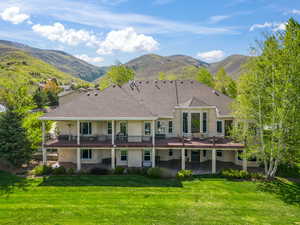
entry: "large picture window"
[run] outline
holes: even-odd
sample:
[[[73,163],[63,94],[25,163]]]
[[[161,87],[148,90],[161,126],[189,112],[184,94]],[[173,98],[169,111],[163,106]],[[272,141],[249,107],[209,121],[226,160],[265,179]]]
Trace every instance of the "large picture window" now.
[[[90,122],[81,122],[80,125],[80,134],[83,135],[91,135],[92,133],[92,123]]]
[[[144,125],[144,135],[151,135],[151,122],[145,122]]]
[[[85,160],[89,160],[92,159],[92,149],[82,149],[81,152],[81,159]]]
[[[191,132],[194,133],[200,133],[200,113],[191,113]]]
[[[128,159],[128,151],[127,150],[123,150],[122,149],[121,154],[120,160],[123,161],[127,161]]]

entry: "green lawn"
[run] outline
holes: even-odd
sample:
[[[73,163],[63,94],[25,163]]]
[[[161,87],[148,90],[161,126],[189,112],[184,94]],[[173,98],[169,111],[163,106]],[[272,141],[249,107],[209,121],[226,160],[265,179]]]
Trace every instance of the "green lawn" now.
[[[22,225],[27,224],[49,225],[68,224],[73,225],[94,224],[125,225],[132,224],[136,225],[195,224],[233,224],[257,224],[261,225],[274,224],[300,224],[300,206],[299,202],[300,186],[292,183],[275,182],[270,184],[232,181],[220,178],[195,178],[189,181],[166,180],[152,179],[140,176],[62,176],[33,179],[22,179],[0,172],[1,193],[0,198],[0,224]]]

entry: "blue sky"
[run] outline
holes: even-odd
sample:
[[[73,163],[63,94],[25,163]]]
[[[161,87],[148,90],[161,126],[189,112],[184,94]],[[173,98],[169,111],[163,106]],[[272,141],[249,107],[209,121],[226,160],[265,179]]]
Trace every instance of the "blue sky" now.
[[[38,48],[63,50],[86,61],[99,66],[111,65],[117,60],[124,62],[141,55],[151,53],[163,55],[184,54],[209,62],[217,61],[231,54],[249,54],[249,49],[257,39],[262,39],[262,32],[274,32],[284,30],[286,21],[292,16],[299,21],[300,17],[300,1],[296,0],[212,0],[208,1],[204,0],[42,0],[6,0],[0,2],[0,39],[16,41]]]

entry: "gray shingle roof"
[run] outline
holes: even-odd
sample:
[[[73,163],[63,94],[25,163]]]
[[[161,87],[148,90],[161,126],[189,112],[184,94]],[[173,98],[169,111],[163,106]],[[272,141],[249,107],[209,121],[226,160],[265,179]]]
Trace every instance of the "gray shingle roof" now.
[[[208,106],[216,106],[221,116],[230,114],[230,106],[232,99],[198,82],[189,80],[181,81],[147,81],[140,81],[130,82],[121,86],[113,85],[103,91],[94,91],[87,93],[83,93],[69,102],[60,106],[53,111],[48,113],[43,116],[44,118],[65,117],[70,118],[75,117],[86,118],[91,117],[95,118],[130,117],[152,117],[172,117],[175,106],[189,107]]]

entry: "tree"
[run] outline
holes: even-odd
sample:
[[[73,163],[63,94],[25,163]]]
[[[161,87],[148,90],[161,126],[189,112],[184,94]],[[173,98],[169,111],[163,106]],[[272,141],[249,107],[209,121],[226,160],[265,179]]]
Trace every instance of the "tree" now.
[[[299,129],[300,125],[300,101],[299,97],[300,89],[300,25],[291,18],[286,27],[286,31],[268,36],[255,50],[258,56],[253,58],[248,65],[247,74],[242,75],[238,84],[238,95],[234,104],[235,116],[238,120],[233,132],[234,136],[237,140],[246,142],[248,155],[254,154],[258,156],[264,164],[266,177],[274,177],[279,164],[286,163],[292,163],[298,155],[300,135]]]
[[[163,72],[159,72],[158,76],[158,80],[166,80],[166,74]]]
[[[207,85],[208,86],[212,88],[214,87],[214,80],[212,74],[205,68],[199,68],[198,73],[197,71],[196,79],[197,81]]]
[[[100,90],[103,90],[112,84],[120,85],[120,86],[127,82],[131,80],[134,80],[135,76],[134,71],[131,69],[123,65],[118,65],[120,66],[112,66],[106,74],[100,81]]]
[[[227,74],[224,68],[222,66],[216,74],[215,79],[215,89],[230,97],[235,98],[237,93],[236,86],[236,82],[229,76]]]
[[[42,108],[47,105],[48,101],[48,97],[47,93],[43,90],[39,89],[37,89],[34,94],[33,97],[33,99],[38,108]]]
[[[59,103],[59,98],[57,94],[57,93],[50,91],[47,92],[47,93],[49,104],[49,106],[57,106]]]
[[[27,138],[26,131],[22,126],[22,121],[23,117],[20,113],[13,111],[10,109],[3,113],[0,117],[0,157],[5,160],[9,162],[16,167],[20,167],[24,163],[28,162],[31,158],[32,150],[30,142]]]

